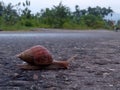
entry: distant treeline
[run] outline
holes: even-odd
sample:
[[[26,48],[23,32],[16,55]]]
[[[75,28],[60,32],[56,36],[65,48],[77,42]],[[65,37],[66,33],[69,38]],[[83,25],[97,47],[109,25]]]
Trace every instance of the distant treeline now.
[[[56,6],[54,6],[51,8],[41,9],[40,12],[36,12],[36,14],[32,14],[31,10],[29,9],[30,3],[30,1],[20,2],[18,4],[14,5],[12,5],[12,3],[7,4],[9,5],[5,5],[5,3],[1,1],[0,2],[0,29],[20,29],[28,27],[43,28],[55,28],[72,29],[101,29],[99,28],[109,29],[113,28],[112,25],[113,25],[112,21],[110,21],[104,20],[104,17],[109,14],[111,14],[112,16],[113,11],[110,7],[106,8],[105,7],[101,8],[102,7],[97,6],[93,8],[91,7],[86,8],[88,9],[80,9],[80,8],[77,4],[75,7],[75,11],[71,11],[70,8],[62,4],[62,2],[58,3],[60,4]],[[23,7],[25,8],[20,8]]]

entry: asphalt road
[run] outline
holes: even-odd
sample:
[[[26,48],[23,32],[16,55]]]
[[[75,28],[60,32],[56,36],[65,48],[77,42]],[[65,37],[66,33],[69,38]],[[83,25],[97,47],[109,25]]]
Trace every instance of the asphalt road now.
[[[56,30],[58,31],[53,30],[49,31],[49,30],[44,31],[44,30],[41,31],[37,30],[39,31],[21,32],[0,32],[0,90],[119,90],[120,88],[120,36],[120,32],[108,31],[104,30],[92,31],[91,30],[87,31],[82,31]],[[77,54],[76,60],[72,61],[69,67],[69,69],[61,70],[36,70],[28,71],[22,70],[18,67],[15,65],[20,64],[24,62],[17,58],[16,59],[15,55],[26,49],[30,48],[31,46],[38,45],[38,44],[46,47],[53,54],[53,58],[57,60],[67,60],[68,58]],[[33,77],[35,76],[39,77],[36,79]]]

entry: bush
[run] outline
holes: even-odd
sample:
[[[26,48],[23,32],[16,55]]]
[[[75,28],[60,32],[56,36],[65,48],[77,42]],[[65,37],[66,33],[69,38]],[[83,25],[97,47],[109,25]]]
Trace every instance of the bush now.
[[[81,22],[87,26],[87,27],[95,29],[98,28],[104,28],[105,27],[105,23],[102,19],[102,17],[93,15],[85,15],[81,17],[80,22]]]
[[[88,27],[84,24],[83,23],[77,24],[70,22],[66,22],[63,24],[63,28],[66,29],[88,29]]]

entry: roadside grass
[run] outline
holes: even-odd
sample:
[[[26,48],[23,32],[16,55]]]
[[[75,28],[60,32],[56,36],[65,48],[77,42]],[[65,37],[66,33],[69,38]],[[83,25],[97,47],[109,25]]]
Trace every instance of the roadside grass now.
[[[44,25],[44,24],[42,24],[38,26],[30,26],[28,27],[29,26],[19,25],[19,24],[16,24],[16,25],[0,25],[0,31],[31,31],[39,28],[45,28],[45,29],[62,29],[65,30],[65,29],[69,29],[69,30],[99,30],[99,29],[103,29],[103,28],[91,28],[91,27],[88,27],[83,25],[74,25],[74,24],[70,25],[69,24],[64,24],[62,28],[53,28],[48,25]],[[106,30],[112,30],[107,28],[107,27]],[[105,29],[105,28],[104,28]]]
[[[9,26],[5,25],[1,25],[3,26],[0,26],[0,30],[5,31],[28,31],[33,29],[34,28],[36,27],[29,27],[18,25],[13,25]]]

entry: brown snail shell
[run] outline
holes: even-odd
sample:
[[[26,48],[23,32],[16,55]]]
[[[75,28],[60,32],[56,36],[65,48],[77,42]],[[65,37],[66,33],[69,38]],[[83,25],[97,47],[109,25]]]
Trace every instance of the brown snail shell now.
[[[59,61],[53,60],[52,54],[44,47],[40,45],[35,45],[37,46],[34,46],[24,51],[19,54],[16,55],[17,57],[24,61],[28,63],[29,64],[24,65],[20,65],[19,64],[20,68],[25,69],[40,69],[44,68],[48,69],[57,68],[68,68],[68,66],[70,59],[73,59],[73,57],[71,58],[67,61]]]
[[[38,45],[31,47],[31,48],[24,51],[17,55],[17,57],[21,59],[29,64],[34,65],[47,65],[52,64],[53,60],[52,56],[48,50],[44,47],[40,45]]]

